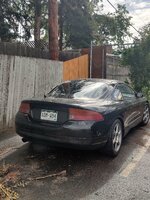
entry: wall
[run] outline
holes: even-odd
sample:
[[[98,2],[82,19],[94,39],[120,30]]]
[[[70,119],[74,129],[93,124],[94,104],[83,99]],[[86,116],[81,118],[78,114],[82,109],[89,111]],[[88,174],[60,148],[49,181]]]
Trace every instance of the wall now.
[[[114,79],[124,81],[128,80],[130,82],[129,76],[130,72],[128,67],[125,67],[121,66],[121,61],[120,57],[112,54],[107,54],[106,61],[106,78],[109,79]]]
[[[113,66],[107,66],[107,79],[112,79],[124,81],[128,80],[128,82],[130,82],[129,75],[129,69],[125,67]]]
[[[29,97],[38,96],[42,96],[52,88],[63,80],[63,63],[61,62],[47,60],[43,59],[29,58],[14,56],[2,55],[1,53],[0,58],[0,130],[5,129],[14,125],[14,117],[19,107],[21,100]]]
[[[88,63],[89,63],[88,59],[88,55],[83,55],[85,56],[81,56],[77,58],[64,62],[63,79],[64,81],[69,80],[73,80],[83,78],[88,78],[88,70],[89,66]]]

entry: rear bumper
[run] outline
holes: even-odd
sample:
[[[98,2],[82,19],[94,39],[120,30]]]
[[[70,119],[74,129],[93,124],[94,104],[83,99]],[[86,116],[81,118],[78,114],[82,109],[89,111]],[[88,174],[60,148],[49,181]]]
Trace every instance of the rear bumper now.
[[[94,122],[79,122],[71,121],[59,126],[47,124],[39,123],[31,121],[21,113],[16,114],[16,131],[20,136],[24,138],[28,141],[35,141],[39,143],[46,143],[53,146],[58,146],[68,148],[90,149],[94,149],[99,148],[102,146],[104,146],[107,141],[107,138],[105,133],[104,132],[100,133],[99,131],[98,135],[93,129],[93,126]]]

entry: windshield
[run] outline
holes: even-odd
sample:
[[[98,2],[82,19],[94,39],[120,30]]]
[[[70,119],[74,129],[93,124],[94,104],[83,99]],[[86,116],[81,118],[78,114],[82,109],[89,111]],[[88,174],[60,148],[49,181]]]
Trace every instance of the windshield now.
[[[112,86],[106,84],[106,83],[101,82],[97,82],[82,80],[80,81],[73,81],[64,83],[58,86],[54,89],[48,94],[49,97],[62,98],[68,98],[79,99],[83,98],[98,99],[103,99],[107,97],[110,93],[110,91],[112,88]]]

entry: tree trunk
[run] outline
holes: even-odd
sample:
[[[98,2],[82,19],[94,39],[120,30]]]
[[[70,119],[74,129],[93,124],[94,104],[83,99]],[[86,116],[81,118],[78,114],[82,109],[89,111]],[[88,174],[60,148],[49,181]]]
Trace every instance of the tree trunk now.
[[[35,18],[34,31],[34,35],[35,45],[37,48],[40,41],[40,36],[41,22],[41,0],[34,0],[35,4]]]
[[[57,0],[49,0],[49,47],[50,55],[50,59],[54,60],[58,60],[59,58],[59,50],[58,33],[58,4]]]
[[[64,12],[63,8],[64,4],[62,0],[60,1],[59,14],[59,50],[62,51],[63,49],[63,34],[64,20],[63,12]]]
[[[63,22],[61,20],[60,25],[60,32],[59,30],[60,33],[59,46],[60,51],[64,50],[63,49]]]

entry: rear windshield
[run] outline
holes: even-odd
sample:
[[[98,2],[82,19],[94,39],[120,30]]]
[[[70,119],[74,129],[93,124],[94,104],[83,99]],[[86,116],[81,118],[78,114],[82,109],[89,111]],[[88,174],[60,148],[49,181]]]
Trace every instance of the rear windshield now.
[[[107,97],[110,93],[110,90],[112,90],[112,86],[102,82],[95,82],[83,80],[79,81],[76,81],[66,82],[58,86],[54,89],[48,94],[49,97],[62,98],[66,98],[79,99],[83,98],[98,99],[103,99]]]

